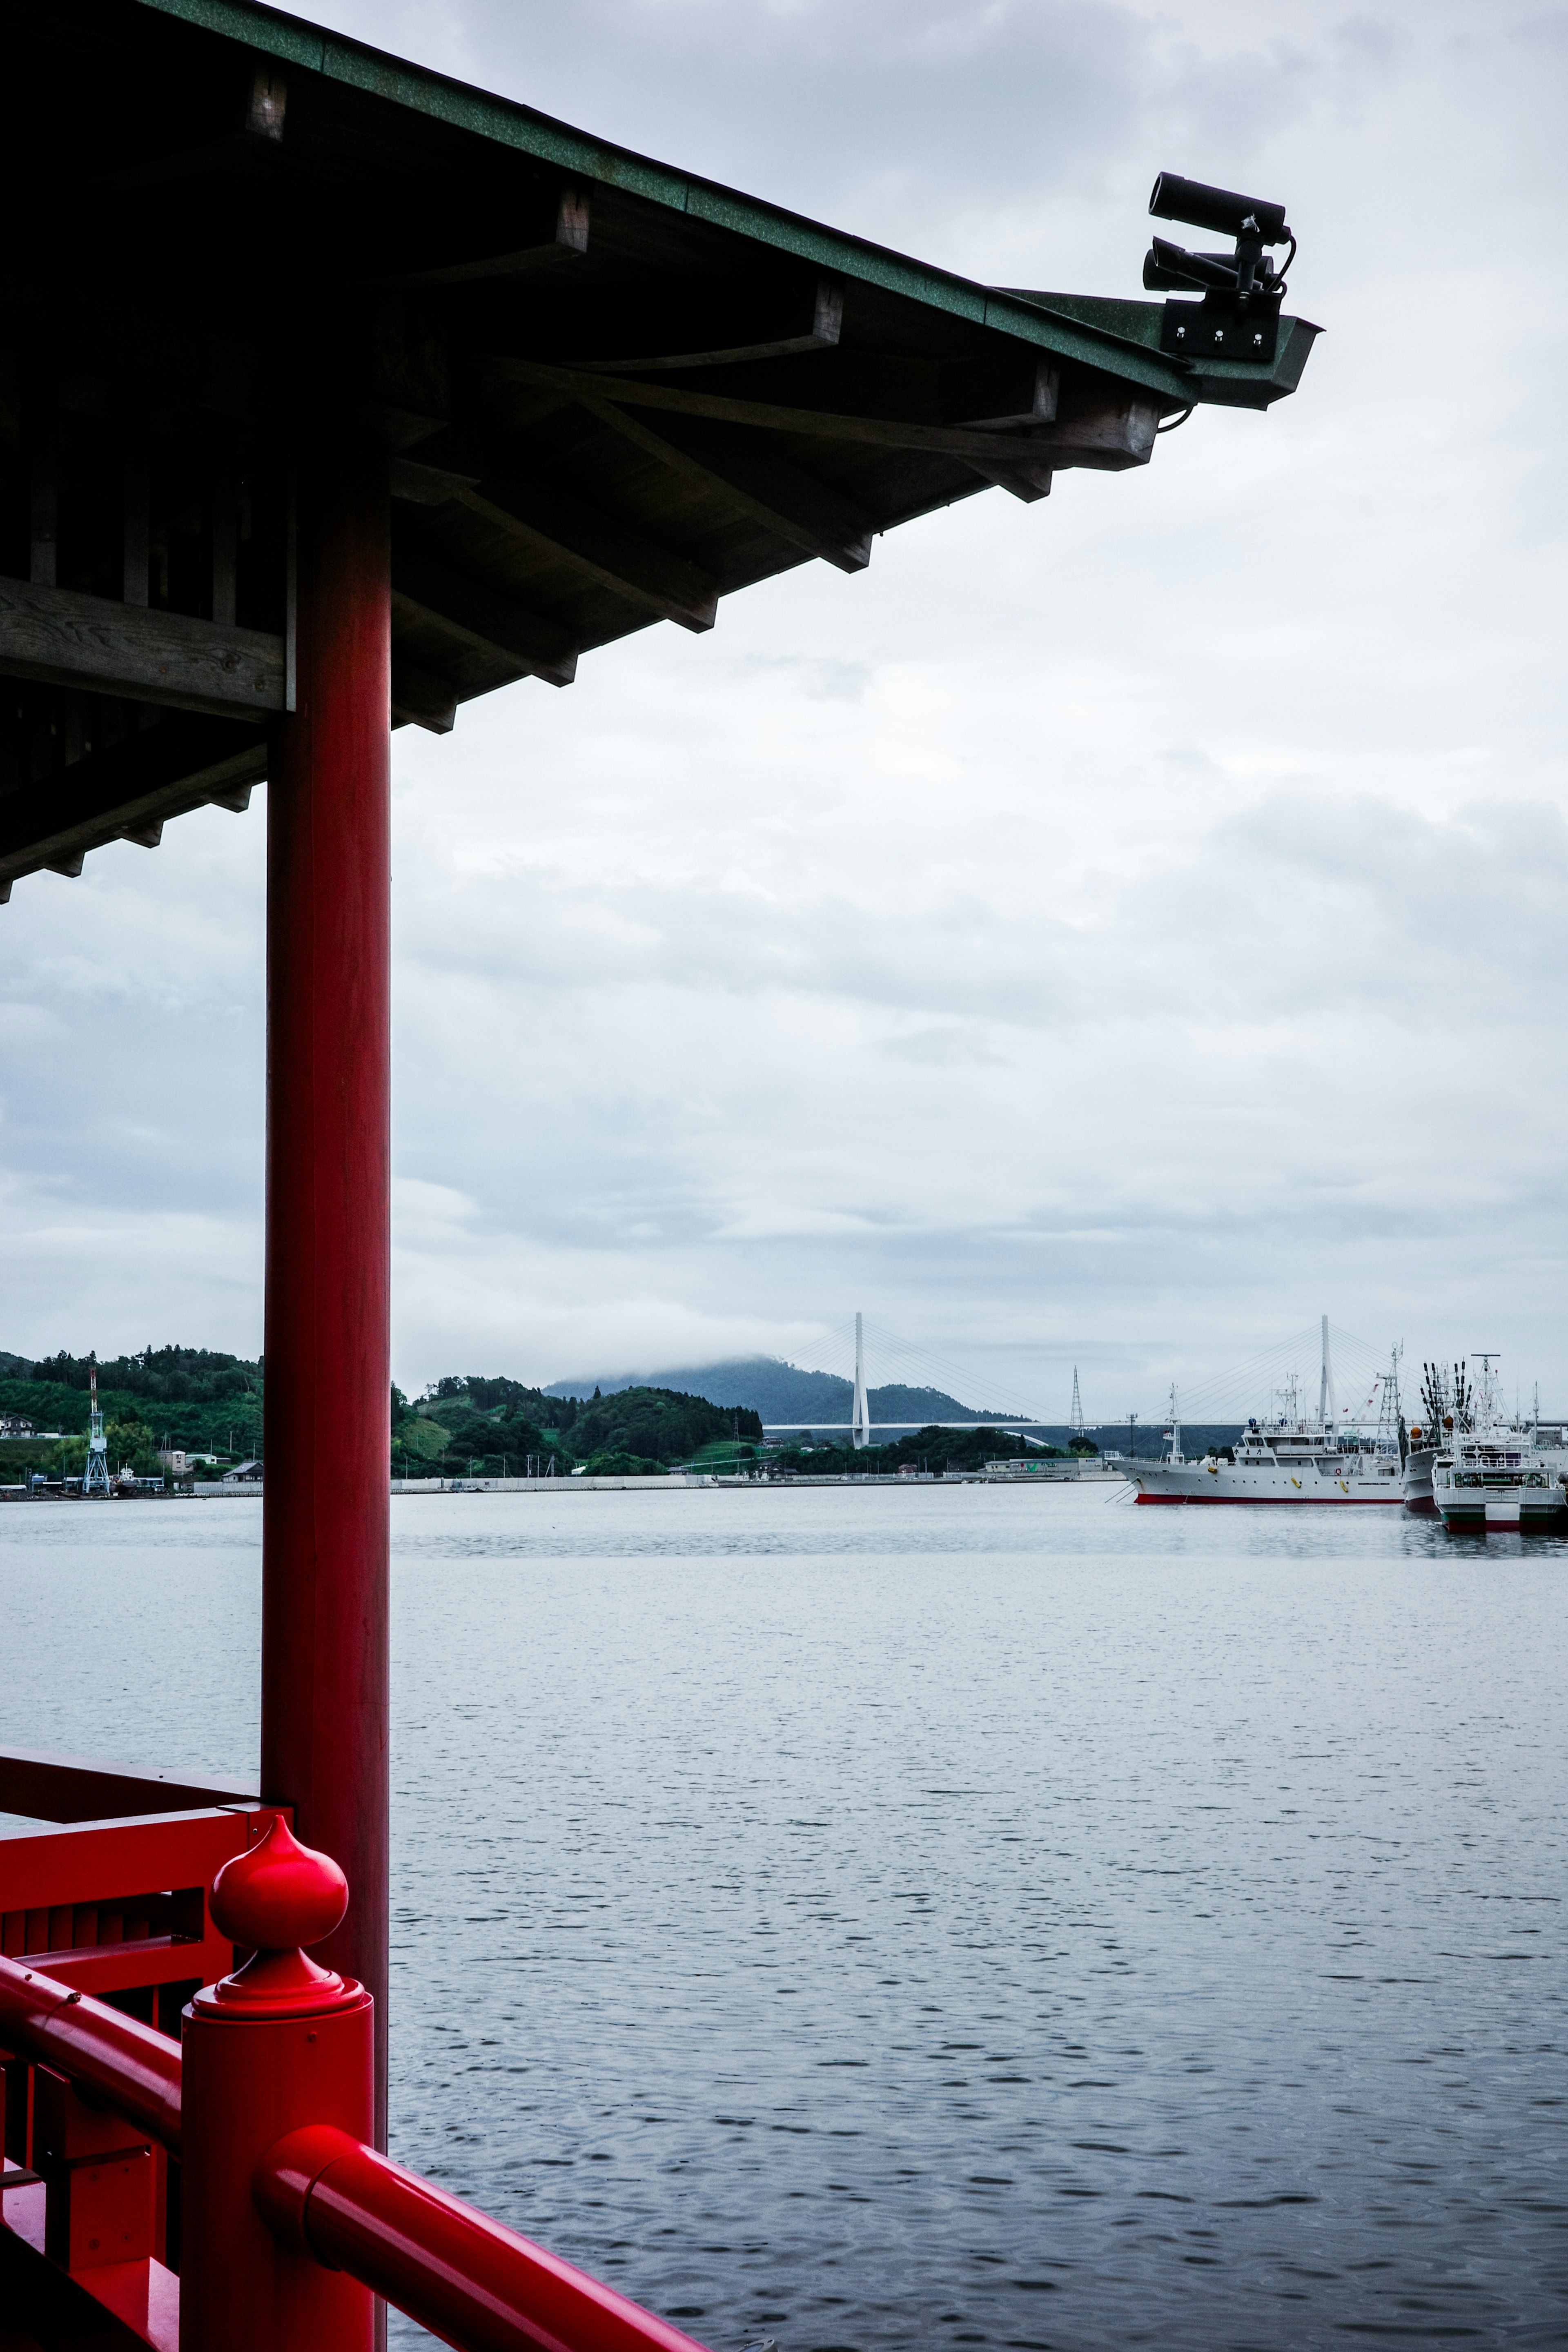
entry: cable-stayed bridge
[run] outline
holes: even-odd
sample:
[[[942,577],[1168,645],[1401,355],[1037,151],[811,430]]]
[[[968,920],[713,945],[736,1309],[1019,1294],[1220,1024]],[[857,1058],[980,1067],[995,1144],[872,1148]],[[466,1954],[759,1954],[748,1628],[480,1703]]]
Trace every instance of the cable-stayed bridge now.
[[[992,1427],[1021,1436],[1040,1434],[1054,1425],[1039,1413],[1035,1403],[984,1379],[858,1313],[827,1333],[821,1346],[825,1370],[836,1373],[842,1363],[851,1405],[847,1419],[819,1416],[810,1420],[765,1420],[769,1433],[848,1433],[857,1447],[922,1427]],[[954,1390],[978,1388],[998,1398],[994,1405],[979,1408],[963,1406]],[[883,1375],[873,1386],[871,1373]]]
[[[844,1382],[843,1410],[799,1419],[763,1419],[770,1433],[849,1433],[858,1446],[923,1427],[993,1426],[1005,1433],[1038,1439],[1095,1433],[1103,1439],[1127,1430],[1130,1452],[1137,1452],[1139,1430],[1168,1424],[1170,1396],[1086,1423],[1076,1365],[1071,1375],[1071,1403],[1066,1414],[1042,1412],[1038,1397],[1030,1398],[858,1313],[827,1331],[820,1344],[821,1370]],[[1322,1317],[1212,1376],[1176,1384],[1180,1419],[1190,1427],[1234,1428],[1295,1395],[1307,1406],[1326,1404],[1337,1419],[1357,1422],[1378,1419],[1391,1376],[1390,1354]],[[979,1393],[993,1401],[973,1407],[960,1399]]]

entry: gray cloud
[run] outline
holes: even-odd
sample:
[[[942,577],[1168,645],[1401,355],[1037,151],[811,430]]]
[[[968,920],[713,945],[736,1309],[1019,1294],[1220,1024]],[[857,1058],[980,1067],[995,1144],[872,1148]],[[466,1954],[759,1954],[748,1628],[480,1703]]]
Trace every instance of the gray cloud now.
[[[396,739],[397,1366],[411,1383],[463,1362],[530,1375],[775,1348],[804,1360],[852,1305],[1063,1411],[1073,1360],[1095,1369],[1091,1412],[1156,1402],[1164,1379],[1218,1367],[1317,1313],[1417,1353],[1493,1343],[1568,1398],[1563,1326],[1564,793],[1558,617],[1565,517],[1557,422],[1563,323],[1538,289],[1544,227],[1558,216],[1567,52],[1561,13],[1479,18],[1448,1],[1308,17],[1274,6],[724,6],[704,0],[372,11],[356,0],[331,21],[658,153],[997,281],[1136,291],[1148,176],[1164,163],[1285,195],[1305,240],[1295,290],[1328,329],[1299,396],[1268,417],[1200,415],[1136,478],[1062,478],[1044,506],[981,499],[881,541],[867,575],[792,574],[727,608],[710,639],[656,632],[595,656],[569,695],[521,688],[467,709],[449,740]],[[0,1200],[7,1241],[2,1347],[259,1342],[262,820],[209,812],[174,826],[155,856],[127,846],[20,887],[0,919]]]

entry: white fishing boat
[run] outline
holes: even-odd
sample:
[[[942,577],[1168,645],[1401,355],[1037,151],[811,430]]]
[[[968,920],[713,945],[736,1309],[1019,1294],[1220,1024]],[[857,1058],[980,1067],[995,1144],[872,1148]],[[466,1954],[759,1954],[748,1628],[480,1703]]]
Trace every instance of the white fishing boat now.
[[[1397,1349],[1381,1384],[1382,1395],[1375,1433],[1338,1424],[1326,1317],[1322,1318],[1322,1353],[1319,1404],[1315,1417],[1302,1408],[1298,1378],[1292,1376],[1277,1394],[1268,1413],[1251,1418],[1226,1456],[1214,1452],[1190,1463],[1183,1454],[1181,1424],[1173,1389],[1169,1454],[1159,1461],[1119,1460],[1116,1465],[1135,1487],[1139,1504],[1400,1505],[1402,1501]]]
[[[1416,1441],[1426,1433],[1420,1424],[1413,1424],[1410,1431],[1411,1445],[1404,1466],[1402,1492],[1405,1507],[1415,1516],[1435,1517],[1438,1515],[1433,1486],[1433,1471],[1440,1448],[1434,1444],[1419,1444]]]
[[[1445,1444],[1433,1460],[1431,1476],[1433,1502],[1446,1527],[1462,1532],[1504,1532],[1552,1527],[1568,1512],[1568,1497],[1558,1465],[1558,1449],[1539,1445],[1534,1429],[1511,1425],[1500,1409],[1495,1372],[1496,1354],[1477,1351],[1481,1371],[1468,1410],[1446,1417]]]

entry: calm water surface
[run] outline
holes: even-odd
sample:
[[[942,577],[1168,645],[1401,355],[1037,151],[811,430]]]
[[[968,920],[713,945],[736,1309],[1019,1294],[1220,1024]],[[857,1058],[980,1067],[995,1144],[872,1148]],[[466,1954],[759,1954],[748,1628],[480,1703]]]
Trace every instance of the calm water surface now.
[[[889,2352],[916,2346],[1316,2347],[1363,2336],[1529,2347],[1568,2343],[1563,1701],[1568,1547],[1531,1538],[1454,1538],[1391,1512],[1137,1511],[1096,1487],[402,1497],[395,1501],[394,2151],[730,2352],[764,2334],[788,2352]],[[0,1509],[5,1738],[178,1766],[244,1769],[255,1753],[259,1507],[232,1503]]]

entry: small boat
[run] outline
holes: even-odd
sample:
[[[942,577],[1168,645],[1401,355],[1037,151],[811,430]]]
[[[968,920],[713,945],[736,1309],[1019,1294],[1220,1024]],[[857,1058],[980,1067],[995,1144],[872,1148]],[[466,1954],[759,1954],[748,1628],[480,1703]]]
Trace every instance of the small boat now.
[[[1493,1353],[1479,1352],[1476,1359],[1482,1367],[1468,1412],[1445,1416],[1445,1445],[1434,1456],[1430,1472],[1433,1504],[1447,1528],[1463,1532],[1507,1532],[1555,1527],[1568,1513],[1568,1495],[1558,1468],[1558,1449],[1541,1446],[1534,1430],[1511,1426],[1499,1410]]]

